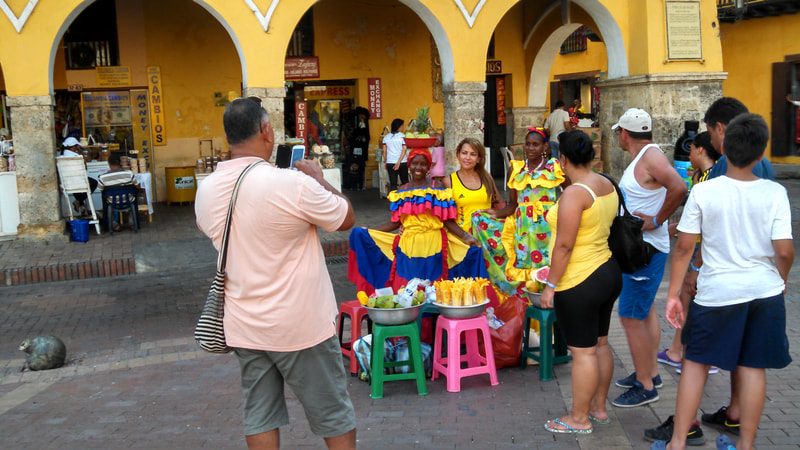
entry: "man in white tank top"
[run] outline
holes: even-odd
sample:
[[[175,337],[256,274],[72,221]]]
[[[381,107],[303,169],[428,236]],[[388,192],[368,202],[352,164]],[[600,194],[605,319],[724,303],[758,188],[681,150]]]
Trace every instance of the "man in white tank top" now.
[[[664,274],[665,265],[670,246],[667,220],[675,212],[687,192],[687,186],[659,147],[652,143],[652,121],[650,115],[642,109],[631,108],[620,118],[619,123],[612,127],[618,134],[620,147],[631,155],[632,159],[618,184],[624,193],[627,209],[644,220],[643,232],[645,240],[656,250],[647,266],[632,274],[623,274],[623,286],[618,305],[621,322],[625,330],[634,363],[635,373],[617,381],[615,385],[629,389],[611,403],[616,407],[636,407],[659,400],[657,388],[663,386],[658,371],[657,360],[660,338],[660,326],[652,305]]]

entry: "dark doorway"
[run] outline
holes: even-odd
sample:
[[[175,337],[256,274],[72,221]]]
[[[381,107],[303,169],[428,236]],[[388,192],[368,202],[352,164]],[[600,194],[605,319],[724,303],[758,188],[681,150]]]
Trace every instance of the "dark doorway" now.
[[[501,147],[506,146],[506,135],[505,110],[511,106],[507,103],[511,98],[506,88],[509,84],[505,75],[494,75],[486,77],[486,82],[487,86],[484,97],[484,145],[490,149],[491,176],[496,177],[502,177],[504,173],[502,153],[500,151]]]

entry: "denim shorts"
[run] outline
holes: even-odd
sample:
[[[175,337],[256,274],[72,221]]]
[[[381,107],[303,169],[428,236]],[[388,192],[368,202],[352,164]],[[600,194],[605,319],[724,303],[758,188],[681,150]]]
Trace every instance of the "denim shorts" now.
[[[241,381],[245,399],[244,412],[245,435],[260,434],[288,424],[289,418],[284,391],[284,382],[290,387],[302,405],[313,433],[324,438],[340,436],[356,428],[355,414],[347,389],[347,376],[344,369],[338,337],[334,335],[329,339],[308,349],[292,352],[279,352],[233,348],[241,366]]]
[[[646,319],[649,313],[664,275],[667,257],[667,253],[655,252],[648,265],[638,271],[631,274],[622,274],[622,290],[619,298],[618,311],[620,317],[631,318],[642,320]]]
[[[694,302],[690,303],[689,311],[681,336],[683,345],[686,345],[685,358],[701,364],[713,365],[729,371],[735,370],[737,366],[765,369],[769,368],[776,369],[786,367],[792,360],[788,351],[788,341],[786,333],[786,317],[783,294],[734,305],[715,307],[700,306]]]

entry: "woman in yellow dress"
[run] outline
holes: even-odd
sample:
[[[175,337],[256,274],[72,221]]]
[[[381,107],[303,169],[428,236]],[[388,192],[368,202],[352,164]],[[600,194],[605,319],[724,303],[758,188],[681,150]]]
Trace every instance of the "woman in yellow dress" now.
[[[466,138],[457,145],[456,156],[460,166],[459,170],[451,174],[443,180],[444,186],[452,190],[458,213],[456,222],[465,232],[472,233],[472,215],[477,211],[489,209],[501,202],[500,195],[492,177],[485,169],[486,150],[481,142],[473,138]]]

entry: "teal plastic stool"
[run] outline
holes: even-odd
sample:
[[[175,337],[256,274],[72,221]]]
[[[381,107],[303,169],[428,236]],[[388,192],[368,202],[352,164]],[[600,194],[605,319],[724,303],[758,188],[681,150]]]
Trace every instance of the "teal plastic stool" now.
[[[376,399],[383,397],[383,383],[387,381],[402,380],[416,380],[419,395],[428,395],[425,379],[425,372],[421,349],[419,329],[416,321],[408,324],[398,325],[387,325],[373,324],[373,332],[371,358],[371,398]],[[384,361],[384,344],[385,340],[394,337],[407,337],[409,348],[409,360],[405,361],[388,362]],[[409,366],[409,373],[387,374],[383,373],[385,367]]]
[[[539,363],[539,380],[544,381],[549,381],[553,379],[553,365],[571,361],[572,357],[568,355],[566,343],[555,325],[556,321],[556,315],[554,309],[544,309],[533,306],[528,306],[523,324],[523,348],[521,354],[520,367],[524,369],[527,365],[527,359],[531,358]],[[536,347],[529,346],[529,340],[531,320],[538,320],[540,327],[540,344]],[[555,343],[551,344],[553,340],[555,334]]]
[[[433,337],[435,333],[436,325],[440,313],[438,306],[432,303],[425,303],[420,309],[416,322],[421,334],[423,329],[422,321],[424,315],[429,315],[431,318],[431,337]],[[434,343],[432,339],[431,344]]]

